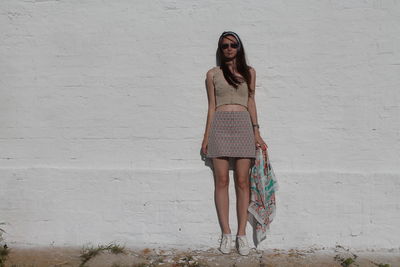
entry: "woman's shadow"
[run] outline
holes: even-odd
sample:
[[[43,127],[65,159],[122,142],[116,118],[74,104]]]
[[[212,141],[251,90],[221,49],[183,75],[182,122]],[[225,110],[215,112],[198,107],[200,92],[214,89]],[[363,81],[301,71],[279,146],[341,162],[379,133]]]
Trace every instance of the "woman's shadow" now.
[[[214,169],[213,165],[212,158],[208,158],[203,152],[204,151],[200,150],[200,154],[202,159],[203,160],[205,165],[209,167],[213,172],[214,174]],[[235,159],[231,157],[229,159],[229,170],[235,170]]]

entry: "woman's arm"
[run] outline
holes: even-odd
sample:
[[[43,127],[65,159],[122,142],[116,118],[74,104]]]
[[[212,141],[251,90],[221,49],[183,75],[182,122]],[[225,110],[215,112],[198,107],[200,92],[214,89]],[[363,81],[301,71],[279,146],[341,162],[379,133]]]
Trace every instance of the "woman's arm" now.
[[[251,118],[252,124],[258,124],[257,112],[255,100],[255,91],[256,77],[256,73],[254,68],[250,68],[251,79],[250,82],[251,95],[249,96],[248,103],[248,110],[250,114]],[[253,127],[254,132],[255,136],[260,136],[259,128],[257,127]]]
[[[213,69],[211,69],[207,72],[206,77],[206,81],[208,100],[208,112],[207,116],[206,127],[204,135],[204,139],[208,139],[211,123],[213,117],[215,112],[215,105],[216,107],[215,100],[215,92],[213,80]]]
[[[251,95],[248,100],[248,110],[250,114],[251,118],[252,124],[258,124],[257,113],[257,111],[255,101],[255,86],[256,74],[254,68],[250,68],[251,77],[250,86],[252,90]],[[260,135],[260,132],[258,127],[253,127],[254,134],[255,138],[256,146],[261,147],[265,157],[266,155],[266,150],[268,146],[265,142]]]

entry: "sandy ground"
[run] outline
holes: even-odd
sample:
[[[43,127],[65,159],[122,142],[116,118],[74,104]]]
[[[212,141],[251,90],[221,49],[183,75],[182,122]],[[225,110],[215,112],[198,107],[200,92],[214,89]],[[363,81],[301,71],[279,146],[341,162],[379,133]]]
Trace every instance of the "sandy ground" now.
[[[400,267],[400,250],[380,251],[352,251],[339,246],[333,249],[285,250],[270,250],[258,251],[253,248],[248,256],[240,256],[235,249],[230,254],[224,255],[215,248],[207,250],[189,250],[163,249],[159,248],[153,249],[146,248],[133,250],[125,248],[125,254],[113,254],[108,251],[103,251],[86,262],[85,266],[107,267],[172,266],[260,266],[268,267],[279,266],[322,266],[327,267],[340,266],[351,266],[382,267],[387,266],[396,267]],[[5,266],[10,267],[53,266],[80,266],[81,262],[80,256],[82,252],[82,248],[59,248],[52,247],[48,248],[34,249],[11,248]],[[352,259],[354,262],[348,265],[341,265],[345,259]]]

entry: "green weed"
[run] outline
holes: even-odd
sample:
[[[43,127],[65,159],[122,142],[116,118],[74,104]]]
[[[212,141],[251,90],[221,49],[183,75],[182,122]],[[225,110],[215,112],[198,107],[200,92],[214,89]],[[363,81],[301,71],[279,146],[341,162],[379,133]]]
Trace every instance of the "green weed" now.
[[[87,262],[104,251],[108,251],[114,254],[126,253],[125,248],[120,246],[116,244],[110,244],[106,246],[102,245],[98,245],[96,249],[95,247],[89,245],[85,247],[85,245],[82,249],[80,257],[81,258],[81,262],[80,267],[84,267]]]

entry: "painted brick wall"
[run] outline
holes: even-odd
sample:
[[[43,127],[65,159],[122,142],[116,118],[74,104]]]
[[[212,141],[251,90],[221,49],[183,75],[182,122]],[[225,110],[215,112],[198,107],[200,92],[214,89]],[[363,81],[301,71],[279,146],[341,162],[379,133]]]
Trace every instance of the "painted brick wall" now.
[[[5,238],[14,246],[63,245],[77,246],[87,242],[101,243],[116,240],[131,246],[207,247],[218,245],[219,229],[213,198],[212,171],[201,158],[200,149],[207,114],[206,71],[214,66],[217,40],[222,31],[233,30],[242,37],[249,64],[257,70],[256,99],[261,135],[268,144],[272,163],[280,185],[277,195],[277,214],[268,237],[261,247],[280,248],[345,245],[357,248],[395,248],[400,243],[400,133],[400,78],[400,2],[396,1],[152,1],[34,1],[7,1],[0,2],[0,221],[7,222]],[[234,180],[230,183],[232,231],[236,232]],[[248,225],[249,238],[253,232]]]

